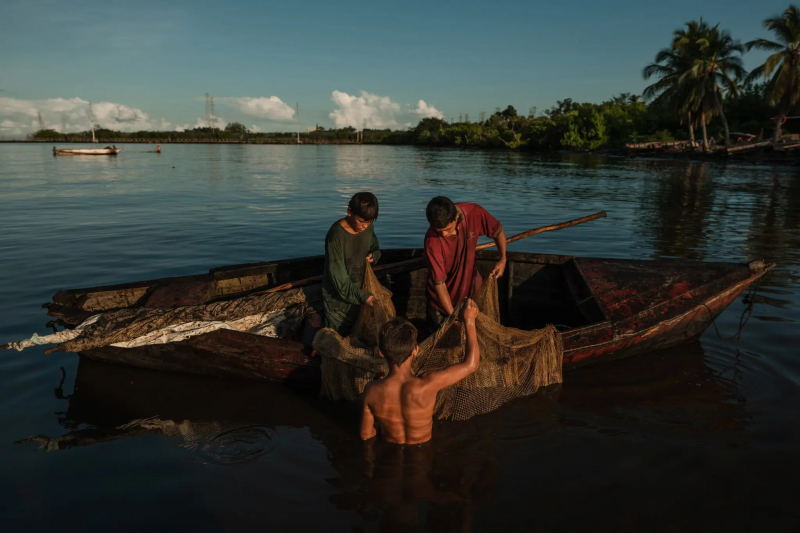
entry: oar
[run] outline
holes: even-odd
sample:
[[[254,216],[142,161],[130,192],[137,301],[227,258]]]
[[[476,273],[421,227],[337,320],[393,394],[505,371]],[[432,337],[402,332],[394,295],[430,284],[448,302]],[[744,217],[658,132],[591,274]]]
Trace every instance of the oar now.
[[[506,242],[511,243],[537,234],[566,228],[601,218],[606,217],[606,212],[603,211],[587,216],[554,225],[545,226],[529,230],[507,238]],[[264,292],[277,292],[303,286],[321,281],[323,277],[320,275],[288,283],[265,290]],[[374,267],[373,271],[377,272],[385,270],[399,268],[423,263],[426,257],[422,256],[416,258],[389,264]],[[476,247],[477,250],[482,250],[494,247],[497,243],[491,242]]]

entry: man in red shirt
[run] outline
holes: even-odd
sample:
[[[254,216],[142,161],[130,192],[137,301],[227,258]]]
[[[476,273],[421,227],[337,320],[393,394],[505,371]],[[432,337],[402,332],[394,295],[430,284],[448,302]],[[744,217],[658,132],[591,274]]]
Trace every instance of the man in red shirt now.
[[[478,236],[488,236],[495,240],[500,254],[500,259],[489,274],[498,277],[503,275],[506,265],[506,236],[501,223],[477,203],[461,203],[455,204],[448,198],[440,196],[432,199],[425,210],[430,227],[426,233],[424,243],[428,268],[427,295],[427,315],[429,328],[436,329],[446,317],[452,313],[456,305],[465,298],[473,296],[482,284],[482,279],[476,268],[475,258]]]

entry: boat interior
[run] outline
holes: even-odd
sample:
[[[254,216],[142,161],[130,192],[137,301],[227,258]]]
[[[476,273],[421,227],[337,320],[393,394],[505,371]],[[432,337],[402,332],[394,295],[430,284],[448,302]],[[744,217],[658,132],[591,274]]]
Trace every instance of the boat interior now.
[[[210,270],[208,274],[170,278],[102,287],[61,291],[54,296],[49,315],[65,317],[64,308],[80,311],[70,323],[81,323],[81,316],[126,307],[169,307],[183,305],[194,305],[229,299],[318,276],[323,272],[324,256],[314,256],[287,260],[228,266]],[[588,326],[608,320],[573,256],[520,253],[509,252],[506,272],[499,282],[501,321],[504,325],[521,329],[535,329],[551,323],[562,331]],[[390,249],[383,251],[380,260],[374,267],[378,279],[393,292],[393,301],[399,314],[404,314],[417,323],[424,322],[425,312],[427,270],[420,249]],[[498,259],[498,252],[486,250],[477,252],[477,267],[485,277]]]
[[[502,325],[522,329],[536,329],[552,324],[562,331],[586,326],[607,320],[595,296],[573,257],[522,253],[509,253],[506,271],[498,281],[498,290]],[[403,314],[412,319],[425,319],[427,269],[422,265],[413,269],[389,274],[381,280],[393,293],[393,302],[399,314]],[[477,267],[484,279],[494,266],[498,258],[497,251],[482,251],[477,254]]]

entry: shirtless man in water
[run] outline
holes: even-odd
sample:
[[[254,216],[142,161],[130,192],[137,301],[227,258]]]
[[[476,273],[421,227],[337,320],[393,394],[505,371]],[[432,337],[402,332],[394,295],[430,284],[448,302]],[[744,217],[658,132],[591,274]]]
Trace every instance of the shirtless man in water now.
[[[370,383],[366,386],[363,397],[363,409],[360,433],[362,440],[368,440],[376,435],[375,420],[385,441],[400,444],[418,444],[430,440],[432,435],[433,414],[437,393],[442,389],[456,383],[478,370],[480,357],[475,324],[478,309],[473,300],[469,300],[463,312],[463,320],[466,331],[466,356],[464,361],[441,370],[426,373],[418,377],[412,374],[412,361],[418,352],[416,328],[405,317],[398,317],[384,325],[380,332],[379,347],[381,354],[388,360],[390,369],[387,377]]]

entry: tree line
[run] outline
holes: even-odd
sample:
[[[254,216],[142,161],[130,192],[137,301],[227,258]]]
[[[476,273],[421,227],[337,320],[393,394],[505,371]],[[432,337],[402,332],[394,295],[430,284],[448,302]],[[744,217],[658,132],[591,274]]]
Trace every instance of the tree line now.
[[[224,128],[202,127],[194,128],[183,131],[158,131],[146,130],[131,132],[123,132],[98,126],[95,130],[95,137],[100,143],[109,142],[207,142],[211,141],[274,144],[288,144],[297,142],[297,132],[253,132],[240,122],[228,123]],[[391,130],[365,129],[361,132],[352,127],[333,129],[317,127],[318,129],[299,133],[301,142],[316,143],[352,143],[356,142],[371,143],[380,143],[393,132]],[[62,133],[52,129],[42,129],[28,135],[28,140],[39,141],[66,142],[85,142],[92,139],[91,130]]]
[[[774,35],[774,40],[760,38],[744,43],[732,37],[730,33],[704,21],[691,21],[673,33],[670,45],[657,53],[654,61],[642,70],[643,79],[657,79],[645,89],[641,97],[625,93],[600,104],[574,102],[570,99],[563,100],[540,116],[533,111],[523,118],[511,105],[480,123],[450,123],[434,118],[423,119],[412,131],[393,134],[385,142],[448,146],[505,147],[509,148],[590,150],[618,148],[628,143],[689,139],[694,147],[696,129],[701,129],[703,149],[709,152],[712,138],[721,141],[727,148],[731,145],[731,129],[761,137],[766,131],[772,134],[772,145],[779,143],[787,116],[798,114],[798,99],[800,95],[800,9],[791,4],[782,14],[764,20],[764,27]],[[743,67],[742,56],[753,48],[771,52],[764,63],[748,73]]]
[[[800,9],[792,4],[783,13],[765,20],[764,27],[773,35],[773,39],[760,38],[743,43],[717,25],[712,26],[702,19],[689,22],[673,33],[670,41],[642,71],[643,79],[655,81],[646,88],[641,96],[625,93],[601,103],[579,103],[567,98],[541,114],[534,110],[523,116],[511,105],[479,122],[450,122],[437,118],[424,118],[412,130],[364,129],[361,134],[353,127],[326,130],[322,127],[310,132],[255,133],[239,123],[228,124],[224,129],[197,128],[181,132],[160,132],[146,131],[126,133],[99,128],[96,132],[97,139],[153,139],[178,141],[213,140],[261,143],[288,143],[297,141],[318,143],[351,142],[540,150],[591,150],[620,148],[628,143],[660,141],[689,140],[695,146],[698,129],[705,152],[711,150],[712,140],[730,147],[732,130],[757,136],[771,135],[773,144],[779,143],[788,126],[786,117],[800,114]],[[86,140],[90,132],[64,134],[51,130],[40,130],[29,136],[33,140]],[[765,62],[749,73],[743,67],[742,56],[753,48],[770,52]]]

